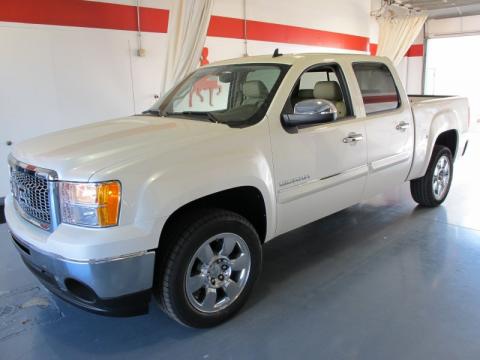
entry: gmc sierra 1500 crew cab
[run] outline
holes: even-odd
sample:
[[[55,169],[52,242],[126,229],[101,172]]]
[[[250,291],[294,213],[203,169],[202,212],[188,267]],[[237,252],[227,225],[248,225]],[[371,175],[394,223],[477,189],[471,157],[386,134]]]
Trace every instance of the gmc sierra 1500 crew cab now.
[[[213,326],[233,316],[245,302],[261,269],[263,243],[281,234],[350,206],[409,180],[413,199],[422,206],[439,206],[448,194],[452,179],[454,161],[466,151],[469,111],[467,99],[459,97],[408,97],[391,62],[384,58],[359,55],[318,54],[275,55],[229,60],[202,67],[188,76],[143,114],[92,124],[31,139],[14,147],[9,159],[12,192],[5,200],[5,215],[14,243],[24,262],[51,292],[76,305],[98,313],[118,315],[146,313],[152,294],[166,314],[185,325],[196,327]]]

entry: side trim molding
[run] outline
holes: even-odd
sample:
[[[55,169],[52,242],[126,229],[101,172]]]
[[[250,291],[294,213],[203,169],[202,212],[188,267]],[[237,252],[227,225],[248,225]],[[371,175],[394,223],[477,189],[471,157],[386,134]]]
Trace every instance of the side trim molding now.
[[[344,183],[351,180],[364,176],[368,173],[368,165],[363,165],[332,175],[322,178],[313,180],[291,188],[280,190],[278,195],[279,203],[284,204],[303,197]]]
[[[370,163],[370,167],[372,172],[378,171],[387,167],[389,167],[403,162],[409,160],[410,156],[412,155],[408,152],[401,152],[403,153],[396,154],[392,156],[386,157],[379,160],[373,161]]]

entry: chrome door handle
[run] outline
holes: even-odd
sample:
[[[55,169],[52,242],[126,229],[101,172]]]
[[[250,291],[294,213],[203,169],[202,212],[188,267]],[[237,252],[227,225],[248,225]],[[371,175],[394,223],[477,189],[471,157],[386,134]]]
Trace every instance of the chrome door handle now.
[[[350,134],[349,136],[344,138],[343,141],[345,143],[352,143],[357,142],[363,140],[363,135],[361,134],[357,134],[353,133],[355,134]]]
[[[408,129],[410,126],[410,124],[403,121],[401,122],[400,123],[396,125],[396,130],[402,131]]]

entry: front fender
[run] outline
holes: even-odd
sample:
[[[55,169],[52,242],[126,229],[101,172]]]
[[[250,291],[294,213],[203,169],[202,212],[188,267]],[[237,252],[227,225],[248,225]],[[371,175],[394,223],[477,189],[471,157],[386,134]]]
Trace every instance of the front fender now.
[[[267,228],[266,239],[273,237],[276,225],[275,191],[273,185],[272,171],[267,160],[260,153],[247,159],[243,158],[230,159],[225,163],[220,157],[208,164],[202,163],[179,167],[166,172],[160,172],[149,178],[141,192],[141,200],[142,206],[138,208],[137,215],[138,219],[156,219],[159,234],[170,215],[183,206],[191,202],[212,194],[237,187],[250,186],[259,190],[262,195],[265,205],[267,221]]]
[[[251,186],[257,188],[263,196],[267,219],[266,240],[274,236],[276,224],[275,194],[272,168],[273,164],[267,123],[263,121],[250,127],[239,129],[230,128],[224,125],[210,128],[211,136],[198,137],[196,131],[182,135],[172,147],[153,146],[144,152],[97,172],[91,181],[119,180],[122,184],[122,196],[119,226],[126,226],[130,224],[150,224],[143,226],[150,239],[148,249],[156,248],[164,225],[170,215],[183,206],[193,201],[220,191],[242,186]]]

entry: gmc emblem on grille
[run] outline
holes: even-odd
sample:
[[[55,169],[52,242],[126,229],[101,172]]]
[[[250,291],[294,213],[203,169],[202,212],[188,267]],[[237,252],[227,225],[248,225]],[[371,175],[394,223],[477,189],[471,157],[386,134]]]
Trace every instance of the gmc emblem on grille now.
[[[26,190],[23,186],[18,184],[18,183],[12,181],[12,192],[14,197],[18,202],[27,203],[27,199]]]
[[[27,194],[26,193],[26,189],[22,186],[17,184],[16,186],[17,188],[17,199],[18,201],[23,203],[28,204]]]

